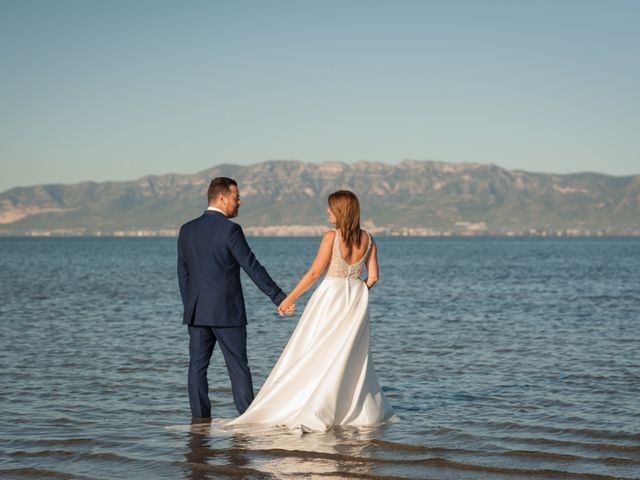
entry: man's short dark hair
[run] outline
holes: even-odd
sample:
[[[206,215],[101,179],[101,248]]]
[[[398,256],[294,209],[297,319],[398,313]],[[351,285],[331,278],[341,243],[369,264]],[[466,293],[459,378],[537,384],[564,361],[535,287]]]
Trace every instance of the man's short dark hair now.
[[[208,191],[208,202],[210,203],[216,200],[217,197],[222,194],[222,195],[227,196],[230,192],[230,187],[233,185],[237,187],[237,183],[235,180],[225,177],[217,177],[212,180],[209,186]]]

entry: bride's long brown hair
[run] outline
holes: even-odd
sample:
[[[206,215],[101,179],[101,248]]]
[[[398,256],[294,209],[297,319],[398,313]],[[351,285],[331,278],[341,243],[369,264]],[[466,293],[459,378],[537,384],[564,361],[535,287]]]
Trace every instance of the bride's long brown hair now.
[[[359,249],[361,242],[360,211],[359,200],[353,192],[346,190],[339,190],[329,195],[328,200],[328,204],[336,219],[336,227],[340,232],[348,252],[349,259],[352,253],[352,249],[354,245]]]

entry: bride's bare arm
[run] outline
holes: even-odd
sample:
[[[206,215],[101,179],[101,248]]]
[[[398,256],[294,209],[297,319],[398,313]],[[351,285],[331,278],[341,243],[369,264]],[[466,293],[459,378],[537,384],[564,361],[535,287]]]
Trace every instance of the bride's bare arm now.
[[[312,286],[323,273],[330,261],[333,244],[336,233],[333,230],[325,233],[322,239],[315,258],[310,268],[300,280],[294,289],[277,308],[281,312],[285,312],[303,294]]]
[[[376,284],[379,278],[379,273],[377,255],[377,249],[375,241],[371,238],[372,243],[371,250],[366,264],[367,272],[367,277],[365,280],[366,286],[370,289]]]

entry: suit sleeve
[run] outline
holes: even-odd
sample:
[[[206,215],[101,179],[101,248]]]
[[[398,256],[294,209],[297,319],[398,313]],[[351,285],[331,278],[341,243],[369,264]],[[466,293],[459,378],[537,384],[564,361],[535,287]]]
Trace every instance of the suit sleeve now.
[[[186,304],[187,296],[187,289],[189,278],[189,274],[186,259],[184,248],[184,230],[182,227],[178,236],[177,255],[177,273],[180,292],[183,304],[184,305]]]
[[[256,258],[248,245],[242,229],[239,225],[234,224],[229,239],[228,247],[232,255],[238,263],[248,275],[258,288],[270,298],[274,304],[278,305],[287,297],[284,293],[272,279],[266,270]]]

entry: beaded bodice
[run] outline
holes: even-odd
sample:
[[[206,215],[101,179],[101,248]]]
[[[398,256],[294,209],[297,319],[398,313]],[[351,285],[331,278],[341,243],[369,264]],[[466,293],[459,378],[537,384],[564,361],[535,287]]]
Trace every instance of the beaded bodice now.
[[[334,240],[331,258],[326,273],[326,277],[334,277],[355,279],[360,278],[363,267],[371,251],[372,241],[371,235],[367,232],[368,240],[368,244],[365,252],[361,259],[354,263],[350,264],[345,261],[340,251],[340,245],[339,240],[341,236],[339,230],[335,229],[336,233]]]

